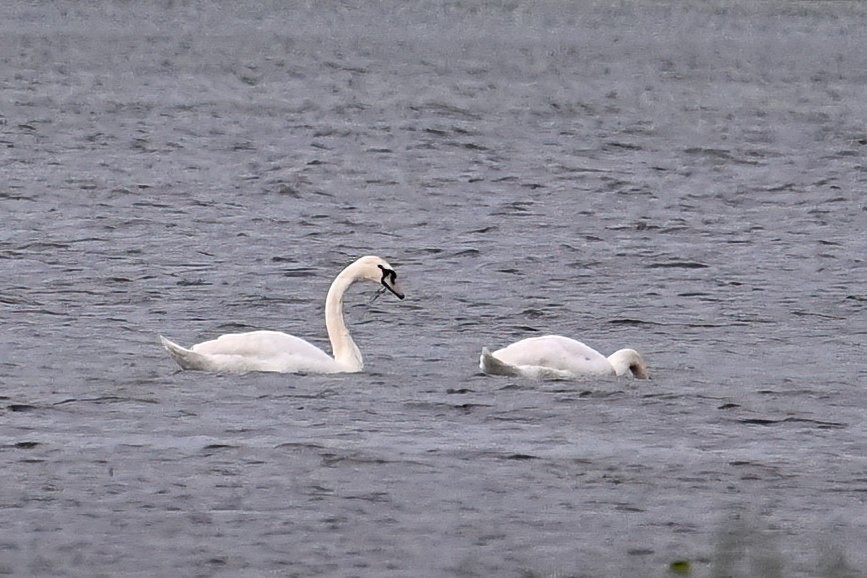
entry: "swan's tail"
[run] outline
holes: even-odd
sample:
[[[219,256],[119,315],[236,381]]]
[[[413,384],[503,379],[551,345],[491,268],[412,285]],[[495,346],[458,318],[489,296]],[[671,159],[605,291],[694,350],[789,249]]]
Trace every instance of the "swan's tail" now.
[[[163,346],[180,367],[184,369],[203,369],[207,364],[206,358],[202,355],[191,350],[185,348],[175,343],[160,335],[160,340]]]
[[[517,376],[522,373],[517,368],[494,357],[487,347],[483,347],[480,357],[479,368],[485,373],[490,375]]]

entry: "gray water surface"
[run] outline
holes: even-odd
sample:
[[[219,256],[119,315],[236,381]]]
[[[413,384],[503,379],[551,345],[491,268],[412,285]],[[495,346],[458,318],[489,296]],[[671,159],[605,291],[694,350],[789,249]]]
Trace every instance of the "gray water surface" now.
[[[0,10],[0,433],[0,573],[17,576],[670,576],[671,562],[689,560],[692,576],[862,576],[867,566],[867,365],[865,361],[867,255],[867,5],[860,2],[508,2],[386,2],[4,2]],[[220,375],[179,371],[157,342],[160,332],[185,345],[234,331],[279,328],[327,348],[322,306],[329,283],[341,268],[362,254],[380,254],[395,266],[409,298],[402,302],[361,284],[346,298],[347,319],[366,360],[366,373],[346,376]],[[598,379],[579,382],[533,382],[479,375],[478,351],[544,332],[576,337],[605,353],[630,346],[646,355],[654,380]]]

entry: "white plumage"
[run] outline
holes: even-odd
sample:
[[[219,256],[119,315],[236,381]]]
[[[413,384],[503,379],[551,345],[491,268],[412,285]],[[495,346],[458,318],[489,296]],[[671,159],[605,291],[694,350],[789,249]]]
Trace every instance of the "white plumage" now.
[[[480,358],[480,367],[483,372],[492,375],[520,376],[536,378],[548,378],[571,379],[593,376],[632,374],[636,378],[648,378],[647,367],[641,355],[633,349],[622,349],[607,357],[581,342],[566,337],[555,335],[549,335],[524,339],[492,353],[487,348],[483,348]]]
[[[255,371],[293,373],[339,373],[358,372],[363,369],[362,357],[345,324],[342,309],[344,292],[356,281],[366,280],[381,284],[400,299],[405,298],[397,284],[395,270],[384,260],[375,256],[364,256],[344,269],[333,282],[326,297],[325,314],[326,327],[332,347],[333,357],[301,338],[277,331],[257,331],[226,335],[185,348],[160,335],[161,343],[182,368],[218,372],[246,372]]]

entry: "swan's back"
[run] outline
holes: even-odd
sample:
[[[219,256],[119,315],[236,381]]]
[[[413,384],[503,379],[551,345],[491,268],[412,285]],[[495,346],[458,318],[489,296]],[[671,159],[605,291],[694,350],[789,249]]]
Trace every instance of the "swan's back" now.
[[[551,335],[528,338],[514,343],[493,353],[495,357],[507,364],[517,366],[536,366],[549,368],[578,375],[606,375],[614,373],[612,366],[604,356],[592,348],[578,341],[561,336]]]
[[[224,335],[212,340],[200,343],[180,352],[174,352],[167,347],[177,361],[179,353],[187,363],[179,362],[184,368],[232,372],[265,371],[270,372],[321,373],[345,371],[332,357],[303,339],[285,333],[274,331],[255,331],[246,333]]]
[[[227,334],[212,340],[193,345],[190,349],[204,355],[227,354],[261,357],[271,357],[284,352],[293,352],[305,355],[312,355],[314,351],[330,359],[328,355],[305,340],[282,332],[274,331],[254,331],[245,333]]]

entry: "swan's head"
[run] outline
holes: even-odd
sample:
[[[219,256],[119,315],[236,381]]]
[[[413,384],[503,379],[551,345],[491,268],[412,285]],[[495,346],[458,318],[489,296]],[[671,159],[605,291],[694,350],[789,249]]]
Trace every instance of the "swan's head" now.
[[[650,379],[646,363],[641,355],[633,349],[621,349],[610,356],[608,359],[614,368],[617,375],[624,375],[628,370],[636,379]]]
[[[628,368],[636,379],[650,379],[646,363],[641,355],[636,350],[626,350],[630,352]]]
[[[369,280],[380,284],[386,289],[400,299],[404,299],[405,296],[397,281],[397,274],[394,269],[388,262],[381,258],[376,256],[367,256],[360,259],[354,264],[360,268],[357,274],[358,278]]]
[[[650,379],[646,364],[640,354],[637,354],[637,359],[629,367],[630,370],[635,378],[642,379]]]

